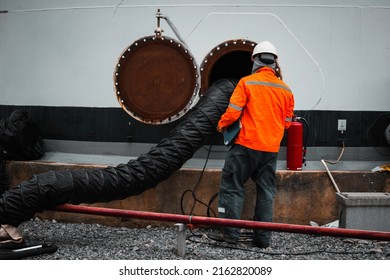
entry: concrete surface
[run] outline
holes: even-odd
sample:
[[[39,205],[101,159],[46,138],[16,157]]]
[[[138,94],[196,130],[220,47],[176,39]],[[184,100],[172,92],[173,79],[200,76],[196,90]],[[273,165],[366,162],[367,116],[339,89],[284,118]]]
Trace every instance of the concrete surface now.
[[[180,170],[175,172],[165,181],[161,182],[158,186],[143,193],[123,200],[94,204],[101,207],[105,207],[180,214],[190,214],[193,203],[195,204],[192,214],[207,216],[207,208],[204,204],[210,204],[210,213],[216,212],[217,198],[210,203],[210,199],[219,191],[220,173],[224,160],[209,160],[203,174],[201,181],[196,185],[205,163],[204,159],[194,159],[189,160]],[[336,197],[336,191],[323,165],[319,162],[310,162],[300,171],[290,171],[285,169],[285,162],[281,160],[278,164],[277,177],[277,192],[275,203],[274,222],[298,224],[309,224],[310,220],[320,224],[325,224],[339,219],[339,207]],[[129,157],[59,153],[47,153],[40,161],[12,161],[7,163],[7,169],[11,178],[11,185],[15,186],[21,182],[27,180],[34,174],[44,173],[51,170],[77,169],[84,168],[103,168],[109,165],[114,165],[128,161]],[[382,192],[390,183],[390,172],[372,172],[371,169],[384,162],[341,162],[337,164],[343,166],[344,170],[335,170],[334,166],[328,165],[333,177],[341,192]],[[43,219],[55,219],[61,221],[95,223],[100,223],[112,226],[143,226],[151,222],[130,219],[62,213],[47,211],[37,215]],[[247,198],[244,208],[242,218],[250,220],[253,214],[255,193],[255,185],[251,180],[246,183]],[[190,191],[194,191],[195,197],[203,203],[195,202]],[[183,202],[183,213],[181,209],[181,201]]]

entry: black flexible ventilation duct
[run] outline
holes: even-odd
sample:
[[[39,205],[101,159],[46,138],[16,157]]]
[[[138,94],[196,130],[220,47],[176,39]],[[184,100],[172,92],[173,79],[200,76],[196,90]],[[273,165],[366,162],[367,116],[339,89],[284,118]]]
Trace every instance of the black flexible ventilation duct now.
[[[60,204],[69,203],[75,204],[86,203],[106,202],[120,199],[139,194],[155,186],[166,179],[175,171],[181,168],[184,163],[191,158],[196,151],[210,138],[215,131],[219,118],[226,109],[231,95],[237,83],[236,80],[223,79],[214,83],[201,98],[198,103],[180,124],[165,138],[156,146],[151,149],[147,154],[140,155],[137,159],[131,160],[126,164],[121,164],[117,166],[98,169],[84,169],[73,171],[51,171],[43,174],[35,175],[28,181],[23,182],[15,188],[5,192],[0,197],[0,224],[9,224],[13,226],[17,226],[24,221],[31,219],[35,213],[50,209]]]
[[[9,189],[9,177],[6,170],[6,160],[35,160],[40,158],[45,152],[44,142],[41,137],[41,131],[27,110],[23,109],[17,109],[12,112],[8,118],[2,119],[0,121],[0,195],[5,191]]]

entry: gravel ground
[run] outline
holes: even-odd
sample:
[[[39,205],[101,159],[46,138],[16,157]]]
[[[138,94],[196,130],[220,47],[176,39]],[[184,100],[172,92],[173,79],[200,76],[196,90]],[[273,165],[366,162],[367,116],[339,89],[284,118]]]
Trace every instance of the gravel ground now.
[[[36,219],[23,223],[19,228],[28,243],[48,242],[57,246],[58,250],[52,254],[43,254],[27,258],[35,260],[183,260],[254,260],[258,259],[269,260],[390,260],[390,242],[339,238],[335,237],[288,233],[274,232],[272,238],[271,247],[264,249],[253,247],[249,241],[251,232],[243,231],[244,239],[237,245],[231,245],[210,240],[205,236],[212,229],[194,229],[193,236],[189,230],[184,257],[180,257],[177,252],[177,230],[174,226],[167,228],[157,228],[149,226],[145,228],[119,228],[109,227],[98,224],[77,224],[61,223],[54,221],[43,221]]]

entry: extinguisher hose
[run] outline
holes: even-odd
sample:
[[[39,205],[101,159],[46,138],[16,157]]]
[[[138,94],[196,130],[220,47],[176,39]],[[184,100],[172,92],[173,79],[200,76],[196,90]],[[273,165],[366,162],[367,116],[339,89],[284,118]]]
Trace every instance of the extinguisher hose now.
[[[309,125],[306,119],[302,117],[296,117],[296,120],[301,121],[304,123],[305,127],[304,132],[303,149],[303,159],[302,161],[305,166],[306,164],[306,158],[307,146],[309,131]]]

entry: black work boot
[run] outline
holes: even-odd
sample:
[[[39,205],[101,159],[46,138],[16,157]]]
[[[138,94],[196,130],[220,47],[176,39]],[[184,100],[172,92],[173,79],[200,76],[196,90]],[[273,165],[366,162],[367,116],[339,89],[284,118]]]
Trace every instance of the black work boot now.
[[[207,234],[207,238],[208,237],[213,240],[221,242],[225,242],[231,244],[237,244],[238,242],[238,237],[234,237],[229,235],[222,231],[218,231],[216,232],[215,232]]]
[[[269,247],[270,245],[269,241],[267,241],[263,239],[261,239],[254,237],[253,239],[253,243],[256,247],[264,249]]]

